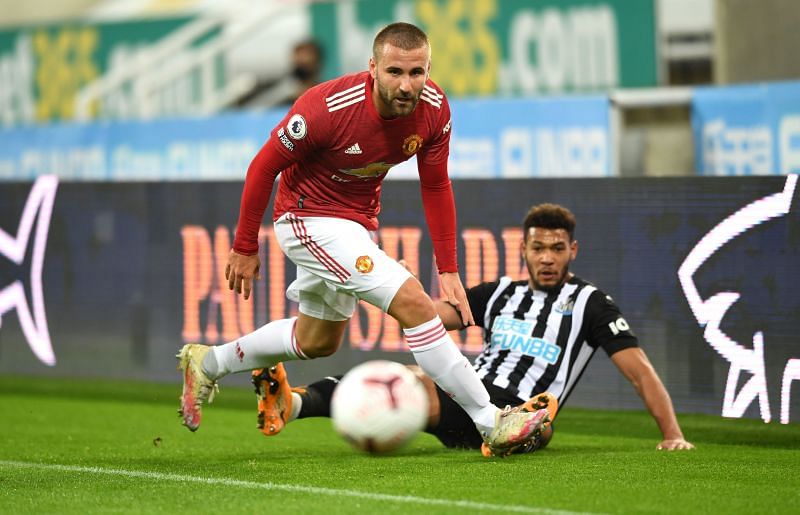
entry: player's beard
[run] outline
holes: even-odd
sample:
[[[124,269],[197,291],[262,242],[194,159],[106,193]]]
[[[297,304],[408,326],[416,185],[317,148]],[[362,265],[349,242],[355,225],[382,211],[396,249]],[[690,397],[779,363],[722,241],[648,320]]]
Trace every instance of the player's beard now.
[[[421,93],[421,91],[415,95],[413,93],[407,96],[400,94],[392,95],[388,88],[384,87],[378,80],[377,85],[379,97],[382,103],[387,106],[394,117],[407,116],[413,112],[419,100]],[[399,98],[411,100],[407,105],[398,105],[394,100]]]
[[[535,289],[548,293],[550,293],[559,290],[566,281],[566,280],[569,275],[569,265],[565,265],[559,276],[557,281],[553,284],[545,285],[539,282],[532,266],[526,263],[529,273],[529,275],[532,280]]]

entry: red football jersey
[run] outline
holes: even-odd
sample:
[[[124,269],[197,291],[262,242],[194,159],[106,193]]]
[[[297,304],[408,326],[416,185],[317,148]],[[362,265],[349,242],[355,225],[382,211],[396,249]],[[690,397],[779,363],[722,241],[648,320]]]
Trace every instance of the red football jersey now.
[[[380,116],[372,102],[373,80],[368,71],[344,76],[315,86],[299,98],[284,118],[272,131],[268,145],[293,163],[281,172],[273,216],[274,221],[287,211],[303,216],[332,216],[353,220],[372,230],[377,230],[381,184],[390,168],[416,155],[421,173],[429,165],[446,166],[449,150],[451,116],[448,103],[442,90],[428,78],[414,112],[388,121]]]

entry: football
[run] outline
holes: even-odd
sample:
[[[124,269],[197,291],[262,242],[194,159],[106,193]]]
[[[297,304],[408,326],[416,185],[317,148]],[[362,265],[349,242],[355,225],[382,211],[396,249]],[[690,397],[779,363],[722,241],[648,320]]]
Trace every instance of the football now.
[[[391,452],[401,447],[414,437],[425,426],[428,416],[429,402],[424,386],[412,371],[399,363],[377,360],[363,363],[350,370],[341,380],[334,391],[331,403],[331,416],[335,430],[354,447],[362,451],[375,454]]]

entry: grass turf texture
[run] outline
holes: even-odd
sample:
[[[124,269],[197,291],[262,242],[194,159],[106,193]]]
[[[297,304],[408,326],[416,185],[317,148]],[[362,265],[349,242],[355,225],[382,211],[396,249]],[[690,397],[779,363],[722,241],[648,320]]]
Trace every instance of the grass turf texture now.
[[[327,419],[295,421],[277,437],[266,438],[256,430],[255,396],[248,390],[224,387],[216,402],[205,410],[203,426],[194,435],[181,426],[176,414],[179,385],[0,377],[0,418],[4,435],[0,442],[0,513],[245,513],[268,512],[315,514],[357,513],[575,513],[783,513],[800,511],[800,424],[783,425],[696,415],[679,417],[686,435],[699,448],[692,452],[655,452],[659,432],[645,412],[617,412],[568,408],[560,415],[552,446],[538,453],[501,459],[485,459],[476,451],[445,450],[434,438],[424,434],[394,456],[374,457],[355,452],[333,432]]]

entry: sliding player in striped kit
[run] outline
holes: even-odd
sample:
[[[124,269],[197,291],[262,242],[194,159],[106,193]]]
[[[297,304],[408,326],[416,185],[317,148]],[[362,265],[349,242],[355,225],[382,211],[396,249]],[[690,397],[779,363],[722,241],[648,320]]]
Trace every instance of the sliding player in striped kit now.
[[[185,345],[178,355],[185,379],[180,408],[184,424],[194,432],[201,422],[201,403],[212,398],[217,380],[229,373],[269,367],[288,360],[318,358],[335,353],[359,299],[378,307],[399,321],[417,364],[464,409],[489,447],[499,455],[532,439],[543,430],[547,411],[500,410],[491,403],[485,387],[447,333],[433,303],[414,276],[375,245],[368,231],[377,229],[381,184],[389,168],[415,155],[417,159],[424,210],[435,253],[443,294],[465,325],[475,324],[458,272],[456,253],[456,216],[452,190],[447,170],[451,124],[449,106],[441,90],[430,78],[430,46],[424,32],[409,23],[393,23],[376,35],[368,71],[348,75],[316,86],[300,97],[248,167],[233,248],[225,271],[230,287],[248,299],[259,268],[257,234],[277,176],[281,174],[272,214],[276,236],[285,254],[297,265],[297,278],[288,288],[287,297],[300,303],[298,317],[274,321],[235,341],[215,347],[193,344]],[[266,416],[263,431],[268,434],[281,430],[286,417]]]
[[[547,409],[552,420],[568,398],[597,349],[602,348],[624,376],[632,382],[661,431],[662,439],[656,448],[667,450],[694,449],[693,445],[685,440],[673,409],[671,398],[615,303],[601,290],[570,272],[569,265],[576,258],[578,246],[574,238],[575,218],[567,208],[553,204],[541,204],[530,209],[523,224],[524,237],[520,250],[527,266],[528,278],[515,281],[508,277],[469,288],[467,295],[476,324],[484,329],[484,347],[473,365],[497,406],[521,404],[527,410]],[[271,413],[281,409],[289,412],[289,419],[330,416],[330,400],[340,377],[327,377],[304,388],[291,389],[282,365],[263,370],[261,380],[272,384],[261,404]],[[434,435],[446,446],[457,448],[480,448],[485,456],[496,454],[482,439],[465,412],[426,376],[418,374],[428,390],[431,409],[426,431]],[[447,330],[462,329],[467,325],[449,303],[436,302],[439,314]],[[544,431],[528,442],[505,452],[529,452],[546,446],[554,431],[549,421]]]

